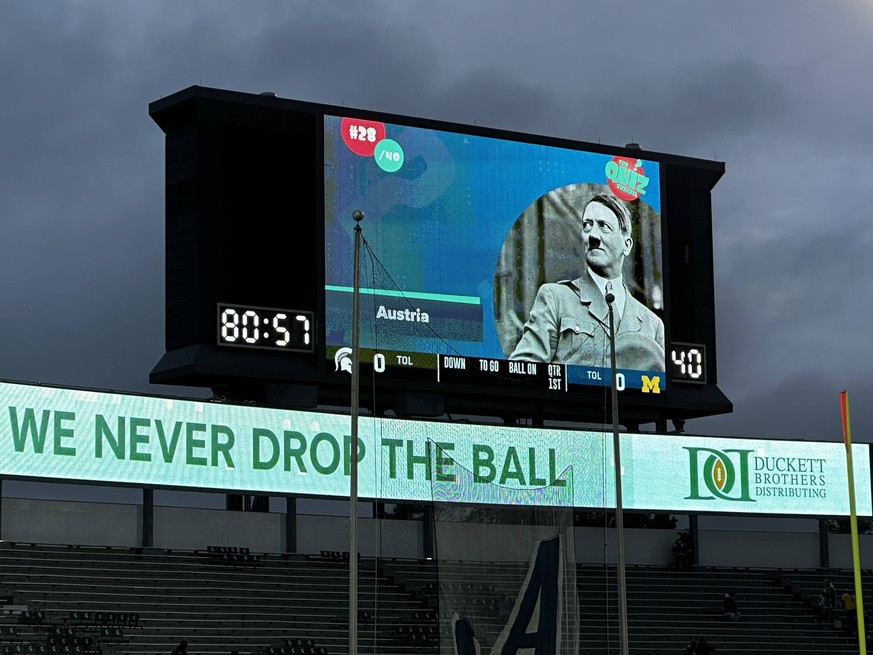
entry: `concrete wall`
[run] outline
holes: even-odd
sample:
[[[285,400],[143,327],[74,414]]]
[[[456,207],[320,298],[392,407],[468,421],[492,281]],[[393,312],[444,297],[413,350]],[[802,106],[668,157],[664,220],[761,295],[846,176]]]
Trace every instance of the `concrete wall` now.
[[[423,553],[423,543],[421,523],[391,520],[359,519],[358,539],[359,551],[366,556],[373,556],[403,558],[421,558]],[[298,553],[318,553],[322,550],[348,551],[350,536],[349,519],[342,517],[298,515]]]
[[[3,498],[0,536],[3,540],[37,543],[95,545],[134,547],[142,544],[142,510],[138,505]],[[285,520],[284,513],[251,513],[158,506],[154,513],[154,546],[160,548],[198,550],[210,545],[245,546],[256,552],[284,552]],[[706,566],[772,567],[814,569],[819,567],[819,534],[811,532],[775,532],[728,530],[700,530],[698,546],[699,564]],[[526,526],[441,522],[436,526],[437,558],[491,561],[529,561],[535,539],[551,536],[554,531]],[[366,556],[421,558],[424,553],[422,523],[362,518],[359,522],[359,551]],[[349,542],[348,519],[343,517],[299,515],[297,520],[298,552],[306,554],[324,550],[347,551]],[[631,565],[666,565],[671,559],[671,546],[677,531],[629,529],[625,533],[625,561]],[[576,528],[573,533],[576,562],[597,564],[617,562],[617,541],[614,529]],[[852,568],[850,535],[833,534],[828,536],[830,563],[833,568]],[[873,535],[861,535],[861,566],[873,568]]]
[[[851,539],[850,534],[828,534],[828,545],[830,564],[832,568],[853,569],[853,561]],[[861,567],[864,569],[873,569],[873,535],[861,535],[859,538]]]
[[[142,511],[140,506],[93,503],[2,498],[2,523],[0,527],[0,536],[4,540],[37,543],[122,546],[133,547],[142,544]]]
[[[672,545],[678,533],[674,530],[634,529],[627,528],[625,532],[625,559],[628,564],[645,565],[665,565],[672,560]],[[600,528],[577,528],[575,532],[576,550],[576,562],[599,564],[604,563],[615,564],[618,558],[617,533],[614,529],[604,530]]]
[[[138,505],[3,498],[2,503],[2,520],[0,536],[3,540],[35,543],[93,545],[135,547],[142,544],[142,509]],[[223,510],[168,507],[157,506],[154,511],[154,548],[197,550],[210,545],[245,546],[256,552],[283,552],[285,547],[285,515],[277,513],[233,512]],[[359,524],[359,551],[368,556],[419,558],[423,552],[421,523],[360,519]],[[298,515],[298,553],[317,553],[321,550],[347,551],[349,546],[349,524],[347,518],[339,517]]]
[[[248,547],[254,552],[280,552],[284,551],[285,514],[249,512],[232,512],[220,510],[167,507],[155,507],[154,518],[154,546],[160,548],[198,550],[210,545]]]
[[[725,567],[723,566],[782,568],[818,568],[820,564],[819,551],[819,535],[814,533],[748,532],[724,531],[700,531],[698,535],[698,549],[699,565]],[[873,549],[873,541],[868,544]]]
[[[531,557],[535,541],[552,536],[556,531],[552,528],[512,525],[481,525],[461,523],[448,524],[444,523],[437,528],[438,537],[437,555],[442,559],[477,559],[483,561],[526,561]],[[672,545],[678,533],[673,530],[625,529],[625,558],[627,563],[643,565],[665,565],[672,560]],[[618,558],[617,532],[613,529],[588,528],[575,528],[573,532],[575,558],[577,562],[596,564],[606,563],[615,564]]]
[[[536,540],[550,537],[555,534],[555,529],[531,526],[480,524],[441,522],[436,526],[436,554],[438,559],[507,562],[528,561],[531,557]]]

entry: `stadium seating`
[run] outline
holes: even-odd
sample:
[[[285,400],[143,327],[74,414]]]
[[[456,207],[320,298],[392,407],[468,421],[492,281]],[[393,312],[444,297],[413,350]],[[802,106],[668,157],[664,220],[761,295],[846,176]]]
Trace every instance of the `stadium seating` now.
[[[245,547],[213,546],[207,546],[206,559],[208,563],[229,566],[255,567],[264,566],[263,556],[258,554],[252,554],[249,548]]]
[[[20,648],[45,641],[47,631],[56,625],[75,627],[79,636],[87,632],[104,653],[144,654],[167,653],[182,639],[187,639],[192,655],[227,654],[232,650],[255,655],[278,649],[274,655],[315,655],[347,652],[348,618],[348,571],[341,561],[307,561],[304,556],[260,555],[263,565],[256,567],[213,566],[201,551],[174,551],[116,548],[51,546],[7,543],[0,544],[0,576],[27,606],[27,630],[13,618],[20,631],[16,637],[0,635],[0,644]],[[361,560],[359,586],[361,652],[385,641],[379,650],[390,654],[394,626],[407,624],[418,607],[413,597],[382,578],[377,579],[373,560]],[[295,639],[306,639],[306,645],[298,645]]]
[[[664,567],[631,566],[626,571],[629,643],[631,654],[641,655],[682,653],[691,638],[706,637],[722,655],[777,655],[825,653],[849,654],[857,652],[857,646],[836,626],[821,623],[811,605],[783,586],[783,573],[779,570],[698,568],[689,572],[676,572]],[[528,564],[500,563],[500,577],[480,573],[481,566],[474,563],[440,563],[439,577],[435,566],[412,562],[395,561],[385,566],[391,576],[404,581],[402,587],[422,598],[433,599],[436,592],[451,602],[453,594],[475,596],[478,602],[470,603],[470,616],[479,639],[491,644],[505,624],[514,595],[525,575]],[[615,567],[577,565],[576,582],[580,622],[580,652],[591,655],[617,652],[619,635],[616,572]],[[722,615],[722,598],[729,589],[735,592],[743,617],[736,623],[727,622]],[[824,575],[811,573],[819,586]]]
[[[262,554],[260,567],[213,566],[201,551],[52,546],[0,543],[0,589],[20,609],[0,615],[0,655],[165,655],[183,638],[194,655],[225,655],[235,649],[243,655],[337,655],[348,652],[348,570],[334,557]],[[821,622],[809,600],[826,576],[845,586],[850,572],[698,568],[689,572],[638,566],[626,569],[630,651],[635,655],[673,655],[682,651],[690,638],[704,636],[718,647],[719,655],[854,653],[858,649],[839,627]],[[440,598],[464,597],[478,638],[490,645],[505,624],[513,600],[526,575],[527,563],[503,563],[486,573],[479,563],[361,558],[359,585],[359,653],[437,655],[440,650]],[[581,654],[597,655],[617,652],[618,635],[616,573],[613,567],[578,565],[575,570],[578,601]],[[734,590],[744,618],[736,623],[726,622],[721,613],[722,596],[728,590]]]

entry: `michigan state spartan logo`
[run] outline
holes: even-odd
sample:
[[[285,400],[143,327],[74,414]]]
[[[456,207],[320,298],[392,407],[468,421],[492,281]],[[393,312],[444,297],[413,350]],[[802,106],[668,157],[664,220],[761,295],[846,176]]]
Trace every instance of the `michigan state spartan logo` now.
[[[755,502],[750,496],[749,465],[750,455],[754,450],[727,449],[723,451],[702,447],[683,447],[689,452],[690,494],[685,500],[713,500],[718,499],[728,501]]]

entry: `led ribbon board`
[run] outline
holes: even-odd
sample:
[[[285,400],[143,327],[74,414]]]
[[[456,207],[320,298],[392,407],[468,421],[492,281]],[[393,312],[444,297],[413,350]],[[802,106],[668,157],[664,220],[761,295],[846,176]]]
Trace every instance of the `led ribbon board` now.
[[[0,475],[6,477],[198,489],[341,497],[349,494],[350,418],[346,415],[293,411],[16,384],[0,383]],[[361,497],[398,500],[527,505],[615,506],[610,433],[506,427],[361,417],[359,425],[359,492]],[[717,512],[822,516],[848,515],[848,496],[845,452],[842,443],[833,443],[623,434],[621,444],[624,467],[623,500],[627,509],[679,512]],[[858,514],[871,516],[869,445],[853,445]]]

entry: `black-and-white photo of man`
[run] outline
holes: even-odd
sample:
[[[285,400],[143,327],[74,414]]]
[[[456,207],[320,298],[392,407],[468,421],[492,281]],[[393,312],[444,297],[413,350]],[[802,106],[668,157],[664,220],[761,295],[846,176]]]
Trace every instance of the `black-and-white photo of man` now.
[[[665,338],[663,320],[634,297],[623,275],[625,259],[630,256],[634,246],[630,213],[624,203],[608,192],[601,192],[592,196],[584,206],[578,226],[583,246],[584,266],[578,278],[543,283],[538,290],[520,339],[510,355],[511,360],[594,366],[609,365],[609,319],[605,294],[612,293],[615,324],[616,368],[646,371],[664,371]]]

